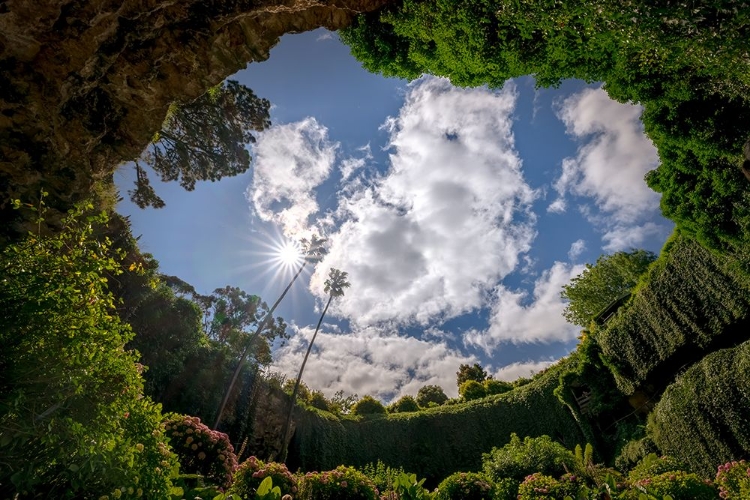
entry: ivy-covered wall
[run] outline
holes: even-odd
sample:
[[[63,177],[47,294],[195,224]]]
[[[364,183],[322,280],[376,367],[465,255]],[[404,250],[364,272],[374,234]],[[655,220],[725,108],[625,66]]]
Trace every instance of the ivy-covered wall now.
[[[626,394],[632,394],[635,389],[648,383],[669,383],[677,371],[696,362],[709,352],[741,342],[750,337],[748,322],[750,318],[750,283],[747,275],[740,271],[739,262],[730,256],[719,256],[691,239],[676,235],[664,248],[660,257],[649,271],[646,281],[639,286],[631,301],[595,335],[607,363],[613,371],[619,388]]]
[[[683,374],[668,388],[650,416],[647,430],[661,451],[682,461],[695,471],[711,477],[715,474],[717,464],[746,457],[750,446],[750,340],[734,348],[721,350],[706,357]]]
[[[323,413],[300,412],[295,435],[290,446],[289,465],[292,470],[299,468],[306,471],[331,469],[342,463],[357,466],[380,460],[391,466],[400,466],[431,482],[438,481],[457,471],[475,471],[481,469],[481,454],[507,443],[514,432],[521,436],[549,435],[569,448],[586,441],[569,408],[553,394],[562,372],[570,368],[568,359],[558,363],[526,385],[507,393],[463,404],[444,406],[414,413],[401,413],[361,420],[339,419]]]

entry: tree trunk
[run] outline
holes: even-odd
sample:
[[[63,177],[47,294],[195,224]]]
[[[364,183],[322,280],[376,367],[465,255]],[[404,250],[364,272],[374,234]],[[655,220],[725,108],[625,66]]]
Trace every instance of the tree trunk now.
[[[282,451],[279,459],[282,463],[286,461],[288,449],[287,441],[291,423],[291,419],[295,403],[303,372],[310,353],[318,332],[334,295],[331,293],[324,309],[317,324],[314,334],[311,340],[299,371],[295,384],[290,402],[286,421],[284,427],[284,432],[282,438]]]
[[[259,336],[269,319],[271,319],[275,310],[288,292],[307,264],[306,259],[285,289],[262,320],[252,337],[248,340],[247,345],[243,351],[223,398],[220,406],[213,426],[214,430],[217,430],[232,391],[241,372],[245,360],[251,348],[256,337]]]

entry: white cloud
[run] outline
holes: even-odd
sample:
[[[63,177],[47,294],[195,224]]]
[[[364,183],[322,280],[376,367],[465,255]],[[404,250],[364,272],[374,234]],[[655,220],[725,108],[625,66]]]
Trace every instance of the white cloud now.
[[[652,236],[660,235],[666,237],[669,230],[668,226],[657,224],[652,222],[648,222],[641,225],[628,226],[618,225],[606,231],[602,238],[605,243],[603,247],[604,251],[612,252],[634,248],[639,248],[646,239]]]
[[[567,341],[574,339],[578,333],[578,327],[567,323],[562,315],[566,303],[560,296],[561,288],[584,270],[584,265],[572,265],[556,261],[551,268],[543,272],[539,278],[535,281],[530,303],[526,304],[528,297],[528,292],[510,289],[501,284],[497,286],[488,329],[481,331],[474,331],[466,335],[464,339],[466,344],[483,348],[489,355],[501,342],[525,343]]]
[[[575,158],[566,158],[562,163],[562,171],[554,186],[559,196],[548,208],[549,212],[563,213],[566,208],[566,198],[567,193],[593,198],[602,215],[592,222],[606,233],[613,231],[618,235],[604,236],[607,251],[627,248],[617,245],[627,240],[621,236],[630,230],[646,236],[642,226],[659,212],[659,195],[646,186],[644,175],[659,164],[656,150],[651,142],[643,133],[639,118],[642,110],[640,106],[619,103],[610,99],[603,89],[586,89],[563,100],[557,115],[565,123],[568,133],[577,138],[587,140],[579,148]],[[637,244],[643,241],[634,236],[626,239]]]
[[[326,30],[316,38],[316,42],[318,42],[333,39],[333,33],[329,31]]]
[[[335,302],[334,311],[361,326],[385,322],[400,324],[415,322],[422,324],[459,315],[484,305],[487,293],[497,282],[517,267],[520,254],[528,251],[535,235],[533,215],[528,212],[536,194],[524,180],[511,129],[516,93],[512,84],[497,93],[482,89],[461,89],[453,87],[446,80],[428,77],[411,86],[398,116],[389,119],[384,128],[390,132],[391,167],[387,173],[370,181],[348,186],[341,194],[336,215],[340,228],[329,236],[330,252],[317,269],[310,286],[318,293],[330,266],[349,271],[351,286],[346,295]]]
[[[264,220],[277,222],[287,236],[294,236],[306,233],[309,226],[309,217],[317,212],[319,208],[313,190],[327,179],[331,171],[339,145],[329,141],[327,129],[313,118],[308,118],[298,122],[274,126],[259,134],[254,150],[254,173],[253,182],[246,194],[252,202],[258,216]]]
[[[507,381],[511,382],[523,377],[527,378],[545,369],[557,361],[555,360],[544,360],[542,361],[535,361],[515,362],[500,368],[494,374],[495,379]]]
[[[440,341],[429,342],[412,337],[400,336],[396,333],[376,328],[367,328],[344,334],[331,333],[324,327],[319,333],[302,378],[312,388],[323,391],[328,397],[342,389],[346,394],[371,395],[386,401],[405,395],[415,395],[423,385],[440,385],[451,398],[457,396],[455,373],[461,363],[474,364],[478,358],[463,355]],[[293,327],[295,333],[288,345],[276,351],[272,369],[284,373],[289,377],[295,377],[314,329]]]
[[[568,257],[571,261],[575,261],[586,249],[586,244],[583,239],[579,239],[572,244],[568,252]]]

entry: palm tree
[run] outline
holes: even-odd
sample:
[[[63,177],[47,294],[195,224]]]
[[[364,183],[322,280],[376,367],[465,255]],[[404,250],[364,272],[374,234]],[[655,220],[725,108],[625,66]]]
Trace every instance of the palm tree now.
[[[289,408],[286,419],[282,441],[282,450],[280,458],[280,462],[285,462],[288,449],[287,439],[289,434],[293,409],[305,366],[317,335],[331,302],[334,297],[339,297],[344,295],[344,288],[348,288],[351,284],[347,281],[348,273],[334,268],[329,269],[329,277],[324,283],[324,291],[329,294],[328,300],[318,322],[313,336],[309,345],[298,374],[290,401]]]
[[[298,270],[282,293],[260,322],[253,335],[249,337],[245,348],[241,354],[240,359],[225,393],[219,408],[213,428],[217,429],[222,418],[228,401],[243,367],[245,359],[249,353],[257,338],[266,326],[268,322],[273,320],[273,313],[304,269],[308,263],[316,263],[320,261],[325,253],[324,244],[326,240],[313,235],[309,241],[305,239],[301,240],[301,244],[303,251],[303,262]]]

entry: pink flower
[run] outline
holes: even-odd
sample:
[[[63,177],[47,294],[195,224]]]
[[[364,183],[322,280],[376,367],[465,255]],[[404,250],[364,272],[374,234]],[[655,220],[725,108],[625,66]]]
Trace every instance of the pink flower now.
[[[348,485],[349,484],[345,481],[343,481],[340,483],[341,487],[346,488]]]

